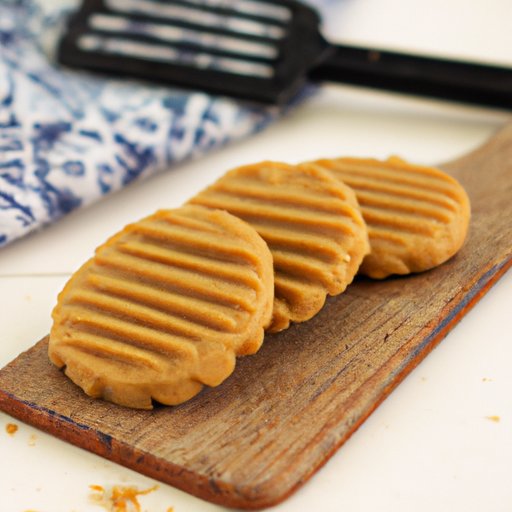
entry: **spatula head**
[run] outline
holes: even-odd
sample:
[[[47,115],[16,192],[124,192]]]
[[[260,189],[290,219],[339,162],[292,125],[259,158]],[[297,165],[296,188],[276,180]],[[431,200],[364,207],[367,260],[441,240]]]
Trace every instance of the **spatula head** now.
[[[293,96],[306,80],[307,72],[326,56],[330,49],[318,31],[319,17],[314,10],[292,0],[275,1],[265,0],[84,0],[79,10],[70,18],[66,31],[59,44],[58,59],[63,65],[117,75],[130,76],[146,80],[266,103],[283,103]]]

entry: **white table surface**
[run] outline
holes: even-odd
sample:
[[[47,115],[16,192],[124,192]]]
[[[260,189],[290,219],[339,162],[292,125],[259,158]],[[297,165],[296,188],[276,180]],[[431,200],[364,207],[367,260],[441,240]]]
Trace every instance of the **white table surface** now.
[[[422,363],[404,381],[318,473],[292,497],[273,509],[279,512],[317,511],[465,511],[512,512],[512,271],[508,272]],[[267,158],[292,162],[326,156],[349,155],[385,157],[393,153],[416,162],[428,164],[446,161],[475,148],[510,118],[510,112],[440,102],[341,86],[325,86],[318,96],[260,134],[128,188],[0,251],[0,367],[7,363],[50,331],[50,312],[65,281],[105,238],[126,224],[160,208],[177,206],[229,168]],[[333,3],[344,13],[342,26],[327,25],[327,31],[348,42],[477,59],[512,65],[511,0],[432,0],[424,3],[405,0],[346,0]],[[0,413],[0,512],[91,512],[106,510],[91,501],[89,485],[151,487],[155,481],[68,444]],[[216,511],[225,510],[160,483],[157,490],[139,499],[144,512],[167,512],[170,506],[177,512]],[[7,423],[16,423],[20,428],[13,436],[6,433]]]

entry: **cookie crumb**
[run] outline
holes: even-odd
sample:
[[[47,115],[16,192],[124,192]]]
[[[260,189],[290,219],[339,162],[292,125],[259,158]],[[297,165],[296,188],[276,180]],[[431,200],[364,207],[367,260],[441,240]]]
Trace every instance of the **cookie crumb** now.
[[[17,432],[19,428],[17,424],[11,423],[7,423],[5,429],[7,433],[8,434],[12,436]]]
[[[155,485],[145,490],[139,490],[133,486],[128,486],[114,485],[109,492],[102,485],[88,485],[93,492],[90,496],[91,501],[97,505],[102,506],[108,512],[141,512],[140,504],[138,500],[138,496],[149,494],[157,489],[159,485]]]

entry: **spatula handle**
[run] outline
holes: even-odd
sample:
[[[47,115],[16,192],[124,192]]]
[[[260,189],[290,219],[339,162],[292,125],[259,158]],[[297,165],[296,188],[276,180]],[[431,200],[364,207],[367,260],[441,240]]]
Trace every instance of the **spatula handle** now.
[[[395,52],[338,45],[332,47],[332,51],[325,61],[310,73],[310,78],[314,81],[331,81],[366,86],[398,92],[414,94],[509,109],[512,109],[512,68],[405,54]]]

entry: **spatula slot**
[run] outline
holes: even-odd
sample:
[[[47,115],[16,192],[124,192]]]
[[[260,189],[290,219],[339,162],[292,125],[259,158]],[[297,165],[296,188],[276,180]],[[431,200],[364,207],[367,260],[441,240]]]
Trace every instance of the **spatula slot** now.
[[[176,0],[177,3],[185,3],[197,5],[203,8],[212,8],[218,11],[222,9],[237,10],[240,14],[263,18],[262,17],[278,22],[288,22],[291,18],[291,13],[289,8],[284,5],[279,5],[273,0]]]
[[[161,62],[193,66],[199,69],[213,69],[228,73],[268,78],[273,76],[275,70],[272,66],[250,61],[246,59],[239,59],[232,57],[216,55],[212,52],[200,51],[190,49],[174,47],[149,41],[138,41],[131,38],[113,37],[104,37],[100,35],[83,35],[77,40],[78,47],[85,51],[98,52],[106,54],[121,55],[143,59],[149,61]]]
[[[105,6],[113,13],[135,14],[139,18],[143,16],[154,17],[168,23],[186,23],[191,24],[201,29],[219,29],[235,33],[241,37],[248,35],[278,39],[284,36],[284,17],[282,13],[276,18],[263,15],[256,15],[255,7],[261,5],[263,14],[269,10],[268,5],[253,0],[231,1],[214,1],[210,0],[205,4],[198,0],[169,1],[165,2],[152,0],[105,0]],[[280,13],[283,9],[275,10]]]

